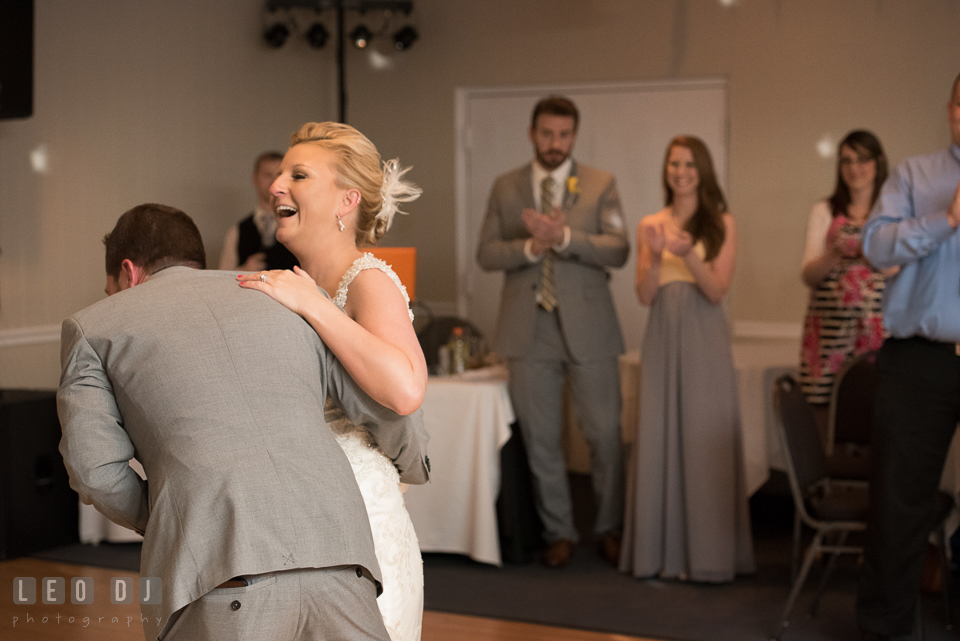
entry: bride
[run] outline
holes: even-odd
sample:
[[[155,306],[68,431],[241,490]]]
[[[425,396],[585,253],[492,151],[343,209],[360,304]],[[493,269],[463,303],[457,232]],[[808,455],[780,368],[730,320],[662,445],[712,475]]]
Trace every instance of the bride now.
[[[390,267],[359,248],[377,243],[389,227],[399,204],[417,199],[421,189],[405,181],[396,159],[382,164],[377,148],[361,133],[346,124],[306,123],[293,137],[271,191],[277,223],[277,239],[295,255],[303,269],[238,275],[242,287],[261,290],[306,319],[360,387],[378,402],[400,414],[411,414],[421,406],[427,383],[427,367],[415,333],[406,290]],[[416,536],[403,502],[398,472],[365,430],[351,424],[328,400],[327,420],[350,461],[366,505],[383,580],[383,592],[377,600],[391,641],[419,641],[424,597],[422,564]],[[316,286],[334,294],[332,302]]]

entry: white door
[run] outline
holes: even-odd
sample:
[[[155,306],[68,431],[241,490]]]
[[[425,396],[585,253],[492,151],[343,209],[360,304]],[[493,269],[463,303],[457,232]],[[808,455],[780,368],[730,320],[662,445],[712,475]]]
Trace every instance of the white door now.
[[[476,248],[490,190],[496,177],[532,159],[532,147],[527,134],[533,108],[538,99],[555,93],[572,99],[580,111],[580,126],[573,154],[577,161],[614,173],[617,179],[632,252],[624,268],[612,270],[611,286],[628,351],[639,349],[648,311],[638,303],[634,290],[636,258],[635,229],[641,217],[663,208],[661,173],[666,144],[677,134],[692,134],[702,139],[711,151],[720,184],[725,188],[727,163],[727,117],[726,80],[718,79],[675,81],[580,85],[558,85],[510,88],[460,88],[456,94],[457,160],[457,205],[458,313],[472,321],[490,339],[495,332],[503,275],[481,271],[475,260]]]

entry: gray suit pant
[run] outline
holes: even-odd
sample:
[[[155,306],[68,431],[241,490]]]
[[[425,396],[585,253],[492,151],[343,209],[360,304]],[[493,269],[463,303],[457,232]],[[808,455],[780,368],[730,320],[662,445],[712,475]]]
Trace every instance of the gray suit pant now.
[[[214,589],[172,615],[165,633],[157,638],[161,641],[207,641],[222,640],[291,641],[300,640],[343,641],[366,640],[389,641],[376,600],[376,584],[366,571],[359,575],[357,565],[315,569],[309,568],[258,575],[248,579],[256,582],[244,587]]]
[[[579,540],[574,523],[562,442],[562,390],[565,377],[569,381],[573,401],[591,452],[592,483],[598,507],[594,533],[621,532],[623,516],[623,461],[620,428],[621,400],[618,358],[614,355],[581,362],[574,361],[565,345],[557,314],[538,309],[533,341],[525,356],[509,360],[511,400],[520,425],[534,481],[536,508],[545,528],[545,538],[549,542],[561,539]]]

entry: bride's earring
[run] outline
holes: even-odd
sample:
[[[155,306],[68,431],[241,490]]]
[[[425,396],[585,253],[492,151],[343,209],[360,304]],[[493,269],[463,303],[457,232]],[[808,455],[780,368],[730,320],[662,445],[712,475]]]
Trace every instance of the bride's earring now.
[[[341,232],[345,231],[345,225],[344,225],[340,216],[337,217],[339,229]]]

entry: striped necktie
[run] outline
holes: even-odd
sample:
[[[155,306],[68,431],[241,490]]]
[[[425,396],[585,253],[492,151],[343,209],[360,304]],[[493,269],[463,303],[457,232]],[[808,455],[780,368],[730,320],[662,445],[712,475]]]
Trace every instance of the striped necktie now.
[[[538,281],[537,299],[540,306],[548,312],[553,311],[558,306],[553,269],[553,249],[547,249],[541,264],[541,269]],[[553,193],[555,182],[552,177],[548,176],[542,180],[540,187],[540,195],[541,213],[546,214],[552,213],[554,207],[553,198]]]

